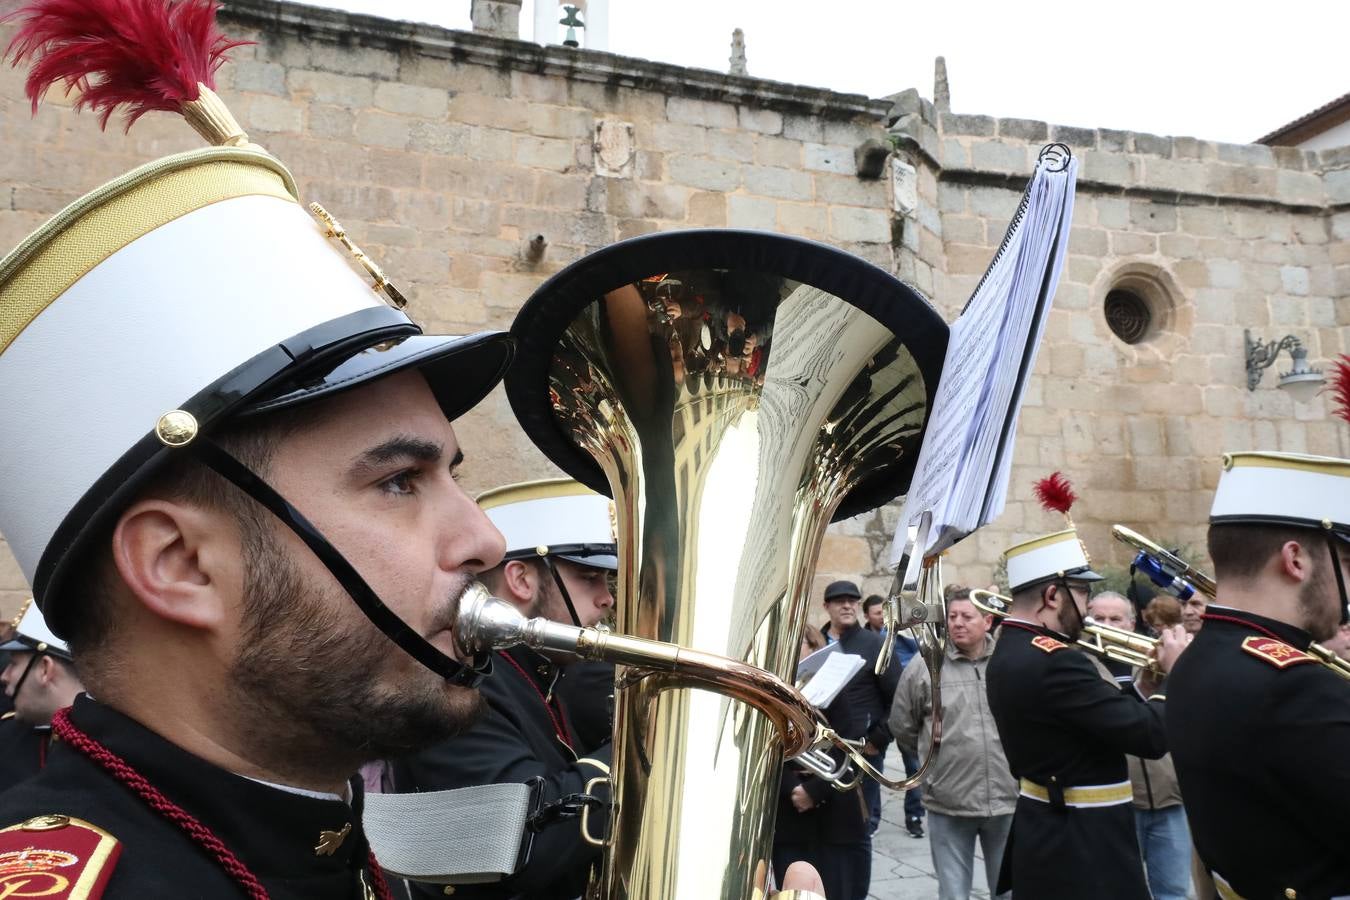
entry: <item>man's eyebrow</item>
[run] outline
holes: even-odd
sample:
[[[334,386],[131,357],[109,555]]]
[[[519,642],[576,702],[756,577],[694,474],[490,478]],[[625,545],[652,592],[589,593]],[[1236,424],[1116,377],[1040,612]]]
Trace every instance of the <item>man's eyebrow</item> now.
[[[457,450],[450,464],[449,468],[453,471],[462,465],[465,460],[465,456],[462,450]]]
[[[362,452],[352,465],[353,474],[384,465],[394,460],[407,460],[428,463],[438,462],[444,454],[442,445],[433,441],[400,434]]]

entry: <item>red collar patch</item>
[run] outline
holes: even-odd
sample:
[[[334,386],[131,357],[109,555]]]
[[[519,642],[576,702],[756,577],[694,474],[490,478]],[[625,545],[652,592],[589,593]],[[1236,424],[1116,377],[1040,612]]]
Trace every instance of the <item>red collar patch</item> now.
[[[1031,644],[1047,653],[1051,653],[1067,648],[1066,644],[1053,638],[1043,635],[1039,635],[1032,639]]]
[[[116,838],[88,822],[62,815],[43,815],[0,830],[0,897],[44,897],[53,900],[97,899],[102,896],[120,854],[121,844]]]
[[[1272,638],[1253,636],[1244,638],[1241,646],[1244,651],[1271,664],[1280,669],[1300,663],[1316,662],[1315,658],[1286,643]]]

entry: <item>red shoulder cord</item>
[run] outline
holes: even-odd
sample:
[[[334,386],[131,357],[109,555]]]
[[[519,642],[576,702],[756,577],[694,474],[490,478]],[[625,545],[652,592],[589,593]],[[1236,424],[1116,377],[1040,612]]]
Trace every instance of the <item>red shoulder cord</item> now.
[[[1226,622],[1249,628],[1282,643],[1288,643],[1272,631],[1258,624],[1240,618],[1214,613],[1207,613],[1202,614],[1202,619],[1220,621]]]
[[[69,707],[56,712],[52,722],[53,733],[70,746],[104,769],[133,792],[155,812],[176,826],[217,861],[224,871],[254,900],[268,900],[269,895],[258,879],[245,865],[211,830],[166,797],[127,762],[82,731],[69,720]],[[372,885],[378,900],[393,900],[391,891],[372,852],[369,857]]]
[[[533,689],[541,700],[553,726],[557,738],[575,754],[570,734],[565,721],[560,712],[561,704],[557,712],[535,681],[517,661],[504,652],[499,652],[499,656],[514,668]]]

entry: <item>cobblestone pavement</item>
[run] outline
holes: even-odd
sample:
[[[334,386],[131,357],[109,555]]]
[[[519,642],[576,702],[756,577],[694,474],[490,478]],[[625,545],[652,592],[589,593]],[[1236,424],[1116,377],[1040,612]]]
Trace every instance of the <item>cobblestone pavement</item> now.
[[[938,896],[938,885],[934,872],[928,838],[916,839],[909,836],[904,825],[903,795],[882,789],[882,821],[873,839],[873,864],[869,900],[931,900]],[[971,897],[986,900],[989,896],[977,842],[977,859]],[[903,772],[896,765],[899,755],[893,751],[887,755],[886,773],[892,779],[903,777]]]

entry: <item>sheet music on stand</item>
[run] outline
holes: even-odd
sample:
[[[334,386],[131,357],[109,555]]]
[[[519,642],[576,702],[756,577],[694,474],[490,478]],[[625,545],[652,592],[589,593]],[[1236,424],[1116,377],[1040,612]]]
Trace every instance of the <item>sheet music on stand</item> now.
[[[925,510],[932,511],[932,526],[920,556],[938,554],[999,515],[1004,509],[1018,416],[1028,377],[1032,371],[1067,249],[1078,163],[1063,143],[1045,146],[1022,199],[990,266],[952,328],[942,376],[911,486],[890,553],[891,566],[899,564],[909,534]]]

